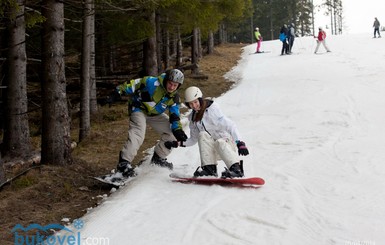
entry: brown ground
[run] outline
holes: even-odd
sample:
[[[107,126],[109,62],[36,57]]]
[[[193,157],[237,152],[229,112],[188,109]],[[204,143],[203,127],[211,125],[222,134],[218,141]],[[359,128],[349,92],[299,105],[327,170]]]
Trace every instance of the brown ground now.
[[[14,237],[11,231],[16,224],[20,224],[26,227],[34,222],[43,226],[54,223],[63,223],[62,218],[69,218],[71,221],[84,215],[88,208],[97,206],[101,201],[100,195],[109,194],[110,188],[88,177],[106,174],[117,165],[118,154],[126,138],[128,120],[126,115],[127,109],[125,104],[117,104],[111,107],[105,106],[100,109],[101,113],[98,117],[93,119],[91,135],[76,147],[73,152],[74,164],[65,167],[55,166],[44,166],[31,170],[0,190],[0,245],[14,244]],[[229,89],[233,83],[225,80],[222,76],[237,64],[244,45],[238,44],[229,44],[216,47],[214,54],[204,57],[200,62],[200,72],[209,76],[209,80],[194,80],[189,77],[190,72],[186,72],[186,80],[181,90],[182,99],[184,89],[193,85],[200,87],[205,97],[217,97]],[[150,128],[147,133],[145,142],[142,146],[140,152],[153,146],[158,137]],[[136,158],[134,164],[138,163],[145,153],[141,153]],[[8,172],[6,178],[14,176],[18,172]],[[77,131],[73,131],[72,135],[77,135]]]

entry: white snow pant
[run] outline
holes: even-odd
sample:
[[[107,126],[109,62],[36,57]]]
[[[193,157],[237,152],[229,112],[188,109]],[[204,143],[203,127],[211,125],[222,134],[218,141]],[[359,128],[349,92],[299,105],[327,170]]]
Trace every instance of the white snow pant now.
[[[201,162],[201,166],[217,164],[217,160],[223,160],[228,168],[235,163],[239,163],[239,157],[237,152],[237,148],[234,140],[227,138],[221,138],[215,141],[207,132],[203,131],[199,133],[198,143],[200,154]]]
[[[315,51],[315,53],[317,53],[320,45],[322,44],[320,43],[322,43],[325,49],[330,52],[330,51],[326,44],[326,41],[324,40],[321,41],[317,40],[317,45]]]
[[[173,135],[170,124],[168,116],[164,113],[156,116],[148,116],[141,112],[133,112],[130,116],[130,123],[128,131],[128,138],[123,147],[120,153],[121,158],[128,161],[132,163],[140,147],[143,143],[145,136],[147,123],[156,131],[161,135],[160,141],[158,141],[155,147],[154,151],[162,158],[166,158],[170,154],[171,150],[166,148],[164,144],[167,141],[176,141],[176,139]]]

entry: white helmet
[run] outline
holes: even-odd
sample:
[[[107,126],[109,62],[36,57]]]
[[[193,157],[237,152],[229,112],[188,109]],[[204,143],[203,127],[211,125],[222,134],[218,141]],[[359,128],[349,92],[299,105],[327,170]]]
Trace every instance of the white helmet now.
[[[184,75],[180,70],[176,69],[173,69],[166,72],[165,82],[170,81],[178,83],[181,85],[183,84],[184,79]]]
[[[185,103],[188,103],[200,98],[202,98],[203,95],[201,91],[198,87],[192,86],[185,90]]]

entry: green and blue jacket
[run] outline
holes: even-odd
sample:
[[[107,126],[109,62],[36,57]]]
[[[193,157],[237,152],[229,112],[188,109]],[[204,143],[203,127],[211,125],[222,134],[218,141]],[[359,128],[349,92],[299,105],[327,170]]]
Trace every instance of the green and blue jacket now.
[[[167,92],[165,79],[165,74],[161,74],[159,77],[148,76],[132,80],[117,87],[119,94],[131,95],[130,106],[129,104],[131,112],[136,112],[140,111],[149,116],[154,116],[162,114],[167,110],[169,110],[169,115],[171,127],[173,131],[177,129],[182,129],[182,126],[180,122],[180,98],[177,90],[171,93]]]

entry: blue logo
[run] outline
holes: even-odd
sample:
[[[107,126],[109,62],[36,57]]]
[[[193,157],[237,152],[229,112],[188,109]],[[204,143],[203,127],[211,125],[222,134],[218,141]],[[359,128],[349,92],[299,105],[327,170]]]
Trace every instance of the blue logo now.
[[[17,224],[11,231],[14,235],[14,245],[52,245],[56,244],[65,245],[80,245],[80,232],[75,232],[68,228],[60,224],[50,224],[46,226],[42,226],[38,224],[31,224],[27,227]],[[84,223],[81,219],[77,219],[73,221],[73,225],[78,231],[84,227]],[[55,234],[49,235],[50,232],[58,230],[67,232],[64,234]]]
[[[75,219],[73,222],[73,226],[77,229],[79,230],[83,228],[84,226],[84,222],[80,219]]]

